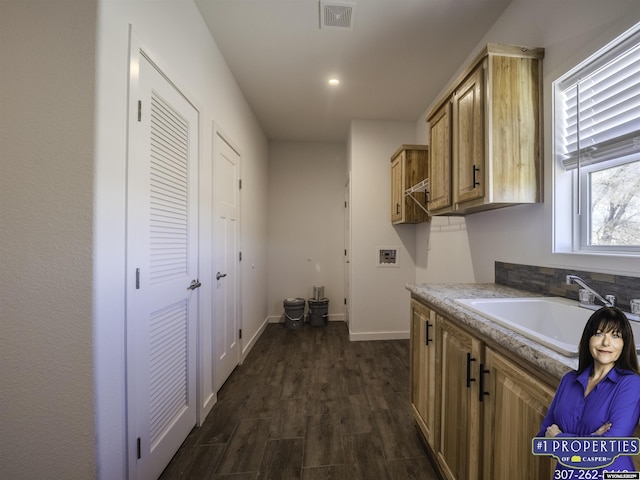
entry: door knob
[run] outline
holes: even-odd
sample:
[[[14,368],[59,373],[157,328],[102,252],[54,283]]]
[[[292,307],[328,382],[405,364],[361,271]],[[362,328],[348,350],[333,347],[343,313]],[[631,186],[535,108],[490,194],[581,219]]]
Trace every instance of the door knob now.
[[[187,289],[190,290],[194,290],[198,288],[202,285],[200,281],[197,279],[194,280],[193,279],[190,285]]]
[[[220,272],[217,272],[216,276],[216,280],[221,280],[219,279],[227,276],[226,272],[225,274],[221,274]]]

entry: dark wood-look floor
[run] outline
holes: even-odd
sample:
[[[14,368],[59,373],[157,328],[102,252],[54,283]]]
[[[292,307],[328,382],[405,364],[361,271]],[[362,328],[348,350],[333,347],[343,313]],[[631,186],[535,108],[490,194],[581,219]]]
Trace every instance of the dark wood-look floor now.
[[[194,429],[163,474],[160,479],[309,480],[382,480],[418,479],[431,480],[437,478],[417,435],[409,404],[409,340],[349,342],[346,323],[330,322],[325,328],[306,327],[290,331],[280,324],[270,324],[243,363],[233,373],[218,393],[218,400],[202,427]]]

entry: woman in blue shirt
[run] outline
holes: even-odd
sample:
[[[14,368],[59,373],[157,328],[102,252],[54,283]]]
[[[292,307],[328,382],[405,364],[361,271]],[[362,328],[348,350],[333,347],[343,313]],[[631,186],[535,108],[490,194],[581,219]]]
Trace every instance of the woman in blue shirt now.
[[[633,334],[629,321],[623,312],[613,307],[604,307],[595,312],[588,320],[580,340],[578,370],[567,373],[562,379],[537,436],[556,437],[583,437],[594,436],[617,437],[632,437],[640,415],[640,378]],[[618,456],[612,464],[599,470],[605,471],[635,471],[631,456]],[[557,474],[563,470],[573,470],[558,463],[554,478],[570,478]],[[600,471],[597,477],[590,478],[602,478]]]

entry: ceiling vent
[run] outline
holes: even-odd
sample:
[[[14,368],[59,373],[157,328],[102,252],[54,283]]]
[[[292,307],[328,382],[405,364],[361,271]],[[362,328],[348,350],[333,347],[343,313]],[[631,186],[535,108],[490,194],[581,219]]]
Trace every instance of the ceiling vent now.
[[[333,29],[352,30],[355,13],[355,2],[322,0],[320,2],[320,29]]]

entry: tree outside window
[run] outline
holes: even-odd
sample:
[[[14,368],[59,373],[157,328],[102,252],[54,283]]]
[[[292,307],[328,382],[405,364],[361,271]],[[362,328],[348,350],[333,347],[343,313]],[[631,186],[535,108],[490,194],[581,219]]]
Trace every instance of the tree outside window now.
[[[595,171],[590,173],[591,205],[590,244],[600,246],[631,246],[640,245],[640,161],[635,162]]]

